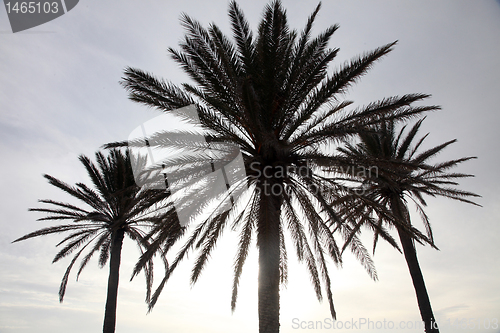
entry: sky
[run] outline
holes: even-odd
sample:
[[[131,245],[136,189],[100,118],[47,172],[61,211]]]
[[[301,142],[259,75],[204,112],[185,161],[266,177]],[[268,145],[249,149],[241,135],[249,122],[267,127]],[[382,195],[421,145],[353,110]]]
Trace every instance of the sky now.
[[[113,1],[82,0],[70,12],[50,22],[23,32],[12,34],[5,9],[0,9],[0,258],[0,333],[95,332],[102,328],[108,269],[98,269],[96,261],[90,262],[77,283],[71,275],[64,303],[59,303],[57,294],[68,260],[51,264],[60,235],[50,236],[12,244],[13,239],[50,224],[35,221],[44,214],[27,211],[31,207],[40,207],[39,199],[70,200],[46,182],[42,174],[49,174],[68,183],[89,182],[78,157],[81,153],[90,156],[105,143],[126,139],[132,130],[160,113],[128,100],[126,92],[118,83],[126,66],[140,68],[178,84],[189,79],[167,54],[167,47],[176,47],[184,33],[178,19],[183,11],[206,25],[214,21],[229,36],[228,1]],[[499,153],[497,147],[499,141],[500,41],[500,2],[483,0],[324,1],[312,33],[317,34],[336,22],[341,27],[333,36],[330,46],[341,49],[330,71],[356,55],[397,40],[397,46],[345,95],[358,106],[389,96],[420,92],[433,94],[425,103],[442,106],[442,110],[427,115],[421,134],[429,132],[427,148],[452,139],[459,139],[438,156],[438,161],[467,156],[479,157],[460,166],[457,171],[476,175],[461,182],[461,188],[480,194],[479,207],[440,198],[429,198],[427,210],[439,251],[419,245],[417,251],[435,315],[441,323],[441,332],[500,332],[500,241]],[[258,328],[257,307],[257,256],[254,248],[245,266],[236,310],[232,314],[230,304],[235,238],[228,229],[197,284],[191,287],[188,278],[193,258],[182,264],[168,283],[154,310],[147,315],[143,275],[128,282],[138,251],[131,242],[124,242],[117,315],[117,332],[256,332]],[[346,252],[342,269],[330,268],[338,323],[385,322],[417,322],[419,313],[412,284],[403,256],[386,244],[380,243],[374,256],[379,282],[372,281],[352,255]],[[281,292],[281,332],[320,332],[332,330],[317,323],[329,323],[328,302],[318,303],[304,266],[296,262],[290,250],[289,284]],[[301,30],[318,1],[283,0],[292,28]],[[266,1],[239,1],[254,31]],[[471,318],[477,329],[459,329],[451,324]],[[345,330],[363,332],[395,332],[389,329],[368,329],[366,324],[358,329]],[[368,233],[362,236],[370,247],[371,239]],[[312,321],[316,329],[303,329]],[[156,276],[160,279],[162,271],[158,268]],[[421,227],[415,214],[414,223]]]

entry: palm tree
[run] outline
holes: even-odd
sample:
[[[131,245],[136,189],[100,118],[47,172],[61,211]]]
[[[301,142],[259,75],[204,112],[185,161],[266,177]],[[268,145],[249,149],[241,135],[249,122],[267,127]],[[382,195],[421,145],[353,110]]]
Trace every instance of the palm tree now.
[[[185,14],[181,20],[187,32],[179,50],[169,49],[172,57],[195,83],[177,86],[138,69],[127,68],[122,82],[133,100],[168,113],[193,104],[205,132],[208,147],[195,147],[200,151],[216,146],[231,145],[239,148],[243,156],[247,176],[231,186],[225,198],[233,200],[230,210],[217,209],[207,218],[200,219],[188,240],[172,263],[170,269],[152,298],[151,307],[155,303],[166,281],[179,262],[194,248],[200,250],[191,277],[192,283],[196,282],[217,241],[231,220],[233,229],[239,230],[239,244],[234,265],[233,292],[231,306],[235,309],[239,280],[252,240],[255,236],[259,253],[258,298],[259,332],[279,332],[279,285],[286,282],[287,252],[284,240],[287,232],[292,240],[299,260],[305,262],[318,299],[323,297],[321,283],[323,279],[332,316],[336,316],[333,304],[329,273],[326,262],[328,255],[337,264],[341,263],[340,253],[330,228],[334,224],[342,225],[328,203],[338,188],[338,184],[322,174],[321,168],[336,163],[327,146],[364,130],[367,126],[389,119],[407,119],[437,106],[412,106],[429,96],[424,94],[411,94],[387,98],[358,108],[351,108],[352,101],[343,100],[343,94],[378,60],[392,50],[396,42],[388,44],[353,59],[330,74],[328,68],[340,49],[328,48],[328,42],[338,26],[331,26],[315,38],[311,37],[311,30],[320,6],[311,14],[303,31],[299,33],[289,28],[286,12],[278,0],[266,6],[255,38],[239,6],[233,0],[228,7],[234,42],[224,35],[214,23],[206,28]],[[199,171],[199,165],[214,157],[200,153],[172,160],[166,164],[183,170],[187,176]],[[354,234],[349,245],[373,278],[377,276],[368,253]],[[157,142],[158,146],[180,148],[184,143],[190,150],[193,141],[181,139],[182,135],[189,136],[190,132],[177,131],[172,140],[153,138],[148,142]],[[344,236],[351,234],[347,224],[342,230]],[[186,113],[182,113],[184,120],[196,122]],[[185,183],[193,186],[192,179],[186,176]],[[182,176],[176,182],[182,183]]]
[[[340,215],[354,223],[353,231],[358,231],[362,225],[368,225],[374,228],[374,238],[373,251],[375,248],[380,234],[400,251],[394,239],[384,232],[384,225],[394,226],[397,231],[416,294],[418,304],[426,332],[439,332],[432,310],[423,275],[418,262],[415,241],[423,244],[427,243],[436,248],[429,220],[424,210],[426,203],[423,195],[441,196],[476,205],[467,197],[479,197],[475,194],[457,189],[456,179],[473,176],[468,174],[448,172],[452,168],[475,157],[466,157],[433,164],[429,161],[445,148],[457,140],[452,140],[418,153],[427,135],[415,142],[415,139],[424,119],[420,119],[406,134],[404,125],[397,133],[394,122],[390,121],[372,127],[372,132],[359,134],[360,141],[356,144],[349,143],[344,147],[338,148],[349,163],[360,168],[375,167],[375,172],[367,172],[351,173],[351,180],[362,182],[360,187],[350,195],[338,199],[335,203],[340,209]],[[425,226],[425,234],[414,228],[411,222],[407,204],[409,200],[414,202]]]
[[[80,159],[93,183],[94,189],[82,183],[71,186],[49,175],[44,175],[51,185],[55,186],[86,204],[89,208],[83,208],[67,203],[50,200],[40,200],[40,202],[52,205],[52,208],[31,208],[30,211],[44,212],[49,215],[37,220],[71,220],[75,223],[47,227],[28,234],[14,241],[16,242],[40,236],[67,232],[71,233],[56,245],[64,247],[53,258],[53,263],[76,252],[65,272],[59,290],[59,300],[63,301],[69,276],[74,265],[83,252],[88,249],[80,264],[77,275],[77,279],[94,254],[99,253],[99,267],[104,267],[109,259],[109,277],[103,329],[104,333],[115,332],[117,298],[122,245],[125,235],[136,242],[142,254],[147,251],[150,241],[146,229],[157,229],[160,224],[163,231],[170,227],[166,243],[182,235],[182,229],[176,219],[176,213],[171,209],[156,210],[156,205],[162,204],[168,195],[165,191],[151,190],[143,190],[135,184],[129,153],[123,154],[120,150],[112,149],[107,157],[100,152],[96,153],[97,166],[86,156],[81,155]],[[146,301],[149,301],[153,279],[153,262],[151,257],[143,266],[146,277],[147,293]],[[159,249],[165,264],[167,265],[163,250]]]

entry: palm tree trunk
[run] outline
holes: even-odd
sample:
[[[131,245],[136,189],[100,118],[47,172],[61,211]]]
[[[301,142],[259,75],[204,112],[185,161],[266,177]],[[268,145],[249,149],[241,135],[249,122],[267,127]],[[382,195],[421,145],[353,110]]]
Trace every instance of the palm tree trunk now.
[[[423,275],[418,262],[416,250],[413,239],[400,227],[396,226],[399,236],[407,264],[415,291],[422,320],[424,323],[426,333],[440,333],[434,317],[428,294],[426,288]],[[399,195],[391,197],[390,203],[392,212],[400,221],[408,226],[411,226],[410,216],[406,206]]]
[[[439,333],[439,330],[435,321],[429,297],[426,288],[422,272],[419,265],[415,247],[413,241],[405,232],[398,228],[398,231],[404,254],[410,273],[416,294],[417,300],[421,315],[421,317],[425,325],[425,332],[430,333]]]
[[[259,333],[279,333],[279,315],[280,311],[279,297],[280,275],[280,233],[279,229],[280,201],[278,197],[271,195],[266,195],[261,192],[261,203],[258,227],[257,243],[259,250],[258,300]]]
[[[120,229],[113,233],[112,238],[110,261],[110,269],[108,281],[107,299],[106,303],[103,329],[103,333],[115,333],[117,301],[119,278],[119,272],[121,256],[121,252],[124,236],[124,229]]]

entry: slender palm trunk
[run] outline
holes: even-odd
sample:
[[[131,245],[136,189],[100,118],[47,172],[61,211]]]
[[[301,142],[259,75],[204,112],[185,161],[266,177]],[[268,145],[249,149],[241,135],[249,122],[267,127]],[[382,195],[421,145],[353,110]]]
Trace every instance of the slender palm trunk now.
[[[121,252],[124,236],[124,230],[120,229],[113,233],[112,239],[110,259],[110,269],[108,281],[107,299],[106,303],[103,329],[103,333],[115,333],[117,300],[119,279],[119,272],[121,256]]]
[[[405,232],[398,228],[398,231],[404,254],[410,273],[417,298],[418,305],[420,310],[422,320],[424,321],[425,327],[425,332],[430,333],[438,333],[439,331],[433,313],[429,297],[426,288],[422,272],[419,265],[415,247],[413,241]]]
[[[261,192],[261,203],[258,227],[257,243],[259,250],[258,300],[259,333],[279,333],[279,316],[280,310],[279,297],[280,275],[280,233],[279,228],[280,202],[278,197],[270,195]]]
[[[422,320],[424,323],[426,333],[439,333],[438,327],[433,314],[429,297],[426,288],[423,275],[418,262],[416,250],[412,239],[401,227],[397,227],[403,251],[412,280],[413,285],[415,290],[418,304]],[[399,196],[391,197],[391,208],[394,215],[409,226],[411,225],[410,217],[405,205]]]

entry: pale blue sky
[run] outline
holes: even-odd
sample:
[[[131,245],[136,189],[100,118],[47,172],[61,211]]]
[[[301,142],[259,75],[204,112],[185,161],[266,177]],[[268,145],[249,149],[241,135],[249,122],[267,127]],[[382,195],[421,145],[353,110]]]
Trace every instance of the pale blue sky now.
[[[0,333],[93,332],[101,331],[108,269],[98,270],[96,262],[89,264],[77,282],[71,277],[64,303],[59,304],[57,292],[68,261],[51,265],[58,237],[54,236],[11,244],[13,240],[48,223],[34,221],[43,215],[27,212],[28,207],[36,207],[38,199],[50,198],[64,201],[68,198],[46,183],[41,174],[47,173],[69,183],[88,181],[77,158],[80,153],[91,156],[98,147],[107,142],[126,139],[131,131],[141,123],[158,115],[155,111],[129,101],[125,91],[118,83],[126,66],[138,67],[177,83],[188,79],[167,55],[167,47],[176,47],[183,34],[178,18],[183,11],[205,24],[214,21],[228,34],[227,1],[114,1],[82,0],[72,11],[53,21],[25,32],[12,34],[5,11],[0,9],[0,196]],[[500,319],[499,257],[500,214],[499,175],[498,168],[500,65],[500,6],[498,1],[379,1],[324,1],[314,30],[317,34],[333,23],[341,24],[330,45],[341,48],[336,66],[356,55],[395,40],[400,44],[347,94],[358,106],[391,95],[418,92],[433,94],[427,103],[441,105],[443,110],[429,115],[423,126],[429,132],[428,145],[435,145],[454,138],[459,140],[440,156],[441,160],[473,155],[479,158],[461,166],[459,171],[476,174],[475,178],[462,181],[462,188],[481,194],[480,208],[443,199],[428,199],[428,210],[439,251],[419,246],[418,254],[436,316],[444,321],[466,318]],[[230,303],[234,239],[228,231],[196,286],[191,289],[187,277],[192,266],[186,261],[169,283],[153,313],[146,315],[143,277],[127,282],[137,254],[133,243],[125,244],[119,296],[117,332],[257,332],[256,259],[254,250],[246,267],[236,311],[231,315]],[[359,319],[403,321],[419,319],[418,307],[403,256],[381,243],[374,258],[380,281],[373,282],[349,253],[342,270],[331,268],[335,303],[339,320]],[[291,265],[289,286],[282,293],[281,332],[303,332],[292,327],[292,319],[321,321],[329,316],[328,304],[317,302],[303,266]],[[292,28],[301,29],[318,2],[283,0]],[[239,1],[254,30],[267,1]],[[463,332],[444,325],[442,332]]]

